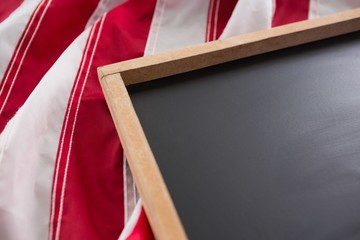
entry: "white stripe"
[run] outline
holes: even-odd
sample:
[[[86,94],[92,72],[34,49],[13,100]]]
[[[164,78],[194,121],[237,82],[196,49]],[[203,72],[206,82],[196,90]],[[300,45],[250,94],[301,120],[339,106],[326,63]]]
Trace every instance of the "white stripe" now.
[[[132,190],[134,194],[133,196],[133,200],[135,204],[134,203],[134,207],[139,199],[140,199],[138,193],[136,186],[135,181],[133,181],[132,189],[134,190]]]
[[[146,45],[144,52],[144,55],[151,55],[155,53],[159,31],[161,25],[163,13],[164,13],[165,5],[166,0],[157,0],[155,9],[154,14],[150,28],[148,37]]]
[[[15,50],[16,46],[20,39],[22,34],[25,30],[26,25],[30,19],[33,12],[34,12],[40,1],[41,0],[34,0],[30,1],[25,1],[11,14],[2,22],[0,24],[0,81],[2,80],[7,67],[13,54]]]
[[[51,3],[51,0],[49,0],[43,11],[39,20],[34,31],[33,32],[29,41],[26,47],[17,69],[14,77],[12,81],[8,92],[2,106],[1,105],[0,114],[0,116],[3,110],[6,105],[8,98],[11,93],[13,86],[16,81],[19,71],[22,65],[23,61],[32,42],[41,24],[43,18],[47,10]],[[0,91],[0,95],[1,95],[6,82],[7,82],[10,70],[4,80],[4,84]],[[44,2],[42,2],[39,7],[36,11],[38,11],[38,10]],[[10,69],[12,69],[14,62],[11,65]],[[21,48],[22,44],[20,44],[20,46],[18,49],[18,50]],[[18,53],[18,51],[17,50],[16,57]],[[25,39],[24,37],[23,41]]]
[[[77,120],[78,113],[82,96],[88,77],[89,71],[91,67],[93,59],[96,49],[101,33],[106,14],[105,14],[103,18],[101,20],[100,25],[93,50],[91,55],[90,57],[90,61],[86,73],[84,82],[82,86],[79,98],[79,101],[76,107],[75,117],[74,122],[72,126],[72,130],[70,140],[68,155],[67,156],[65,170],[64,175],[64,179],[62,187],[60,203],[60,206],[58,219],[57,226],[55,239],[58,240],[60,235],[61,223],[62,215],[63,211],[63,207],[67,177],[68,170],[70,157],[72,146],[73,137]]]
[[[130,235],[133,231],[137,223],[138,223],[142,208],[142,202],[140,199],[137,203],[132,215],[128,222],[125,226],[124,229],[118,239],[119,240],[126,240]]]
[[[91,27],[97,20],[101,18],[104,14],[112,9],[117,6],[125,2],[127,0],[102,0],[98,3],[97,7],[89,19],[87,23],[85,28]]]
[[[87,30],[74,41],[46,74],[17,113],[10,121],[0,136],[1,161],[0,172],[0,239],[26,240],[44,240],[48,238],[51,195],[52,182],[58,143],[68,100],[79,65],[89,31]]]
[[[135,183],[127,162],[125,154],[124,153],[123,160],[123,171],[124,191],[124,213],[125,211],[124,218],[125,225],[128,221],[136,205],[137,200],[136,197],[136,192]]]
[[[157,3],[148,38],[147,44],[145,50],[145,55],[149,55],[174,49],[205,42],[208,8],[210,0],[181,0],[183,1],[175,0],[159,0]]]
[[[272,0],[241,0],[243,1],[238,1],[225,29],[220,37],[222,39],[238,35],[265,29],[271,28],[272,19],[274,6]]]
[[[356,8],[360,8],[360,0],[310,0],[309,18],[312,19],[323,16],[333,14],[339,12],[348,10]]]

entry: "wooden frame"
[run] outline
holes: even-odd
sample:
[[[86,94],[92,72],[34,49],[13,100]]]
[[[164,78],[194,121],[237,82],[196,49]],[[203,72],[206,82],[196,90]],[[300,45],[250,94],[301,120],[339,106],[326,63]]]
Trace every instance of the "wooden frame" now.
[[[336,36],[360,30],[360,9],[354,10],[312,20],[300,22],[262,31],[252,33],[237,37],[212,42],[196,46],[152,56],[135,59],[98,68],[98,73],[103,90],[118,133],[141,197],[154,234],[157,239],[187,239],[187,237],[148,143],[127,91],[126,86],[194,70],[230,61],[260,54]]]

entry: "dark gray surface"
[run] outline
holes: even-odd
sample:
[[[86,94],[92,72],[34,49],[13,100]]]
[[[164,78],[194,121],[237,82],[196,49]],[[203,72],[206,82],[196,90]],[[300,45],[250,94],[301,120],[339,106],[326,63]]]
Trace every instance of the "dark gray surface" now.
[[[360,239],[360,33],[345,36],[234,62],[129,88],[131,97],[182,221],[190,239],[317,239]]]

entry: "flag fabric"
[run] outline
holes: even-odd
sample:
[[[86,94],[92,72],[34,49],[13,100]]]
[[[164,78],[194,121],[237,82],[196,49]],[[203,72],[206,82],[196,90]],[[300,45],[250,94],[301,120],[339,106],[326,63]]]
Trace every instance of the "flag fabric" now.
[[[276,0],[146,0],[34,0],[16,1],[4,0],[0,5],[0,215],[0,239],[153,239],[150,227],[138,196],[107,106],[99,84],[96,69],[99,66],[223,38],[317,17],[354,8],[360,7],[359,0],[300,0],[296,1]]]

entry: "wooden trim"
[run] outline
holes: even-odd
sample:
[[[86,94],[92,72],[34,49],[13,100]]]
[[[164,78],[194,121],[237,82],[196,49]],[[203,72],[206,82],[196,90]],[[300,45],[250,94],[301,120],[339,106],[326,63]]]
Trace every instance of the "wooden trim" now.
[[[354,10],[312,20],[287,25],[267,30],[252,33],[237,37],[212,42],[196,46],[152,56],[135,59],[98,68],[98,73],[103,90],[118,133],[122,142],[125,153],[135,180],[154,234],[157,239],[187,239],[186,235],[154,157],[134,109],[127,91],[126,86],[198,69],[234,60],[256,55],[336,36],[360,30],[360,9]]]
[[[105,76],[101,82],[110,111],[114,120],[117,131],[119,135],[132,172],[142,199],[143,199],[144,208],[148,217],[156,239],[187,239],[186,235],[167,189],[157,164],[145,136],[138,118],[136,114],[125,86],[119,73]]]
[[[99,77],[101,78],[107,75],[115,73],[120,73],[126,85],[129,85],[152,80],[176,74],[190,71],[230,61],[260,54],[328,38],[360,30],[360,8],[312,20],[303,21],[274,28],[227,39],[215,41],[200,45],[172,51],[157,55],[130,60],[105,66],[98,69]]]

